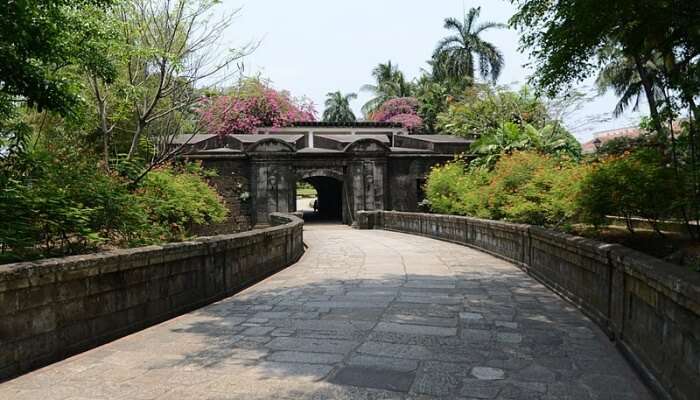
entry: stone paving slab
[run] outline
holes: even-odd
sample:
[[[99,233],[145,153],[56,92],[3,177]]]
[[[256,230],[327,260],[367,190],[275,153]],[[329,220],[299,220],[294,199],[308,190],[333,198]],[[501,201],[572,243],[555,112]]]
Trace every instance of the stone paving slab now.
[[[651,395],[607,338],[577,310],[508,262],[466,247],[419,237],[383,231],[356,231],[343,226],[311,225],[304,228],[309,251],[297,264],[232,297],[10,381],[0,384],[0,399],[78,400],[123,399],[163,400],[170,399],[406,399],[522,399],[553,400],[652,399]]]

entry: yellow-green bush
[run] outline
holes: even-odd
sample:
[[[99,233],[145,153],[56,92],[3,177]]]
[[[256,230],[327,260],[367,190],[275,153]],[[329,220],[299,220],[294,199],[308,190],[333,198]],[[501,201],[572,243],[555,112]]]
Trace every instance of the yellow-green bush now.
[[[683,201],[688,198],[683,193],[683,173],[675,174],[670,162],[658,151],[650,148],[640,148],[632,152],[626,152],[620,156],[613,156],[603,159],[589,175],[582,182],[582,194],[577,199],[578,205],[582,211],[582,220],[596,226],[605,224],[607,215],[623,216],[628,223],[628,228],[632,230],[631,218],[638,217],[646,219],[658,230],[658,221],[682,217]]]
[[[488,206],[492,211],[492,218],[539,225],[563,226],[573,221],[577,211],[575,203],[579,193],[581,180],[587,173],[588,167],[567,160],[531,152],[519,152],[502,158],[497,164],[491,176],[491,182],[487,189],[488,197]]]
[[[424,189],[431,208],[435,212],[445,214],[469,215],[486,218],[491,217],[485,208],[485,200],[483,188],[488,184],[488,171],[478,168],[467,170],[463,159],[459,158],[451,162],[433,168],[430,173]]]
[[[564,159],[552,157],[533,152],[517,152],[501,158],[492,171],[476,167],[466,168],[464,161],[460,159],[435,168],[431,172],[425,187],[427,198],[433,211],[439,213],[465,215],[482,218],[497,219],[540,225],[565,226],[574,220],[577,214],[576,201],[580,188],[580,182],[588,173],[589,167]]]
[[[185,238],[189,229],[194,224],[220,223],[225,219],[227,212],[215,190],[203,179],[205,172],[197,164],[189,164],[178,168],[170,167],[164,167],[150,172],[141,184],[138,190],[134,193],[140,208],[144,210],[152,228],[143,235],[142,241],[147,242],[162,240],[179,240]]]

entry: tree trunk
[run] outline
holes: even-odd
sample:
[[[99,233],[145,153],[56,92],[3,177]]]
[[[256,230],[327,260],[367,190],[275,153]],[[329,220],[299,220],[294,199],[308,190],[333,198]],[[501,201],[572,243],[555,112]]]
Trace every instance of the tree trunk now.
[[[658,105],[654,93],[654,85],[646,71],[641,60],[635,55],[633,58],[635,63],[636,69],[640,77],[648,103],[653,125],[657,131],[657,135],[661,137],[665,140],[665,137],[661,119],[658,110]]]
[[[700,226],[700,188],[698,176],[698,169],[699,167],[697,157],[697,139],[696,132],[697,126],[698,108],[691,96],[688,100],[690,110],[689,121],[689,128],[690,150],[691,161],[690,164],[693,189],[693,203],[695,221],[697,225],[693,235],[696,239],[700,234]]]
[[[109,160],[109,148],[111,128],[108,128],[106,109],[106,105],[103,100],[100,104],[100,109],[101,123],[103,139],[103,154],[105,166],[106,171],[110,171]]]
[[[138,145],[142,131],[143,131],[143,122],[140,118],[137,123],[136,131],[135,132],[132,138],[130,149],[127,156],[127,160],[131,160],[136,152],[138,147]]]

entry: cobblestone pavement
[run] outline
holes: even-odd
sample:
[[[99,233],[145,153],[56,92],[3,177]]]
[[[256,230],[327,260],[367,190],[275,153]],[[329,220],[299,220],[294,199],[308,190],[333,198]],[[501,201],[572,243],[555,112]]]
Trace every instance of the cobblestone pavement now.
[[[359,231],[340,226],[307,225],[304,238],[310,247],[300,262],[235,296],[0,385],[0,399],[188,399],[552,399],[650,399],[648,392],[607,338],[582,314],[511,264],[469,248],[420,237],[382,231]]]

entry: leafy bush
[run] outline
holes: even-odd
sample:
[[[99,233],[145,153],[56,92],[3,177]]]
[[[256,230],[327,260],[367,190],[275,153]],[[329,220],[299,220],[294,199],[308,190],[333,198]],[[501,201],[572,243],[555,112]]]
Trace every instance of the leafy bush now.
[[[187,228],[195,223],[221,222],[226,212],[214,190],[203,181],[203,173],[197,165],[184,169],[164,168],[149,174],[135,193],[128,190],[128,181],[116,175],[105,173],[95,156],[70,146],[48,145],[24,154],[22,167],[5,168],[0,179],[0,213],[3,217],[0,223],[0,262],[24,260],[50,256],[85,253],[106,246],[122,246],[180,239],[186,236]]]
[[[159,241],[180,240],[185,238],[189,229],[195,224],[221,223],[228,213],[216,192],[202,179],[204,172],[198,164],[188,164],[179,168],[167,167],[156,170],[148,174],[135,194],[139,207],[144,210],[152,227],[140,240],[145,241]]]
[[[583,180],[581,194],[578,199],[578,204],[582,211],[583,221],[598,226],[605,224],[607,215],[623,216],[627,221],[628,229],[632,230],[631,217],[645,218],[658,230],[657,223],[661,220],[677,214],[677,201],[683,197],[678,190],[683,186],[671,167],[665,161],[663,156],[659,151],[649,148],[640,148],[633,152],[624,154],[622,156],[606,158]]]
[[[532,224],[565,227],[575,219],[577,213],[575,200],[579,192],[578,182],[588,173],[588,168],[571,162],[533,152],[516,152],[510,155],[502,157],[491,172],[484,168],[476,167],[465,169],[464,161],[460,159],[435,168],[431,172],[425,187],[427,198],[433,211],[438,213],[467,215],[481,218],[500,219]]]
[[[451,162],[432,168],[425,185],[426,198],[433,212],[445,214],[467,215],[486,218],[491,216],[485,207],[486,203],[483,189],[489,182],[489,173],[483,169],[473,169],[466,171],[463,159],[458,158]]]
[[[0,187],[0,214],[4,216],[0,229],[0,241],[5,259],[23,259],[55,254],[71,254],[91,249],[108,241],[130,227],[145,222],[134,208],[131,195],[119,178],[102,173],[95,160],[69,148],[51,147],[34,151],[26,156],[26,168],[8,172]]]
[[[491,182],[487,189],[488,203],[492,218],[531,224],[564,227],[573,221],[577,213],[575,201],[579,193],[579,185],[581,178],[587,174],[587,168],[568,161],[533,152],[518,152],[500,159],[491,176]]]
[[[549,119],[545,104],[526,87],[517,92],[484,86],[475,86],[464,100],[451,105],[447,111],[438,115],[438,130],[465,137],[477,137],[491,132],[498,129],[505,123],[512,123],[518,125],[530,124],[539,129],[545,126]]]

